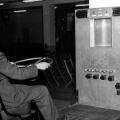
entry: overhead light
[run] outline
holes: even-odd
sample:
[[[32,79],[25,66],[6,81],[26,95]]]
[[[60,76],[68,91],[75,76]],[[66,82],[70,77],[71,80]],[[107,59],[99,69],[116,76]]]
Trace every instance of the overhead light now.
[[[12,11],[15,13],[27,12],[27,10],[15,10],[17,11]]]
[[[40,1],[44,1],[42,0],[23,0],[23,2],[31,2]]]
[[[54,9],[57,9],[59,7],[55,6]]]
[[[77,4],[74,6],[78,7],[89,6],[89,4]]]
[[[0,6],[3,6],[4,4],[5,3],[0,3]]]

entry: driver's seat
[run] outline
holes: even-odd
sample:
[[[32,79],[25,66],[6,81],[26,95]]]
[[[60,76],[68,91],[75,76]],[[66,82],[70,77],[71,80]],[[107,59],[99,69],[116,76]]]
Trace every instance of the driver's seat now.
[[[1,97],[0,95],[0,120],[29,120],[27,119],[32,120],[43,120],[43,119],[34,101],[31,101],[30,105],[29,109],[30,107],[30,114],[22,115],[17,114],[13,114],[9,112],[8,111],[5,107],[5,106]],[[25,109],[24,105],[23,107],[22,105],[23,109]]]

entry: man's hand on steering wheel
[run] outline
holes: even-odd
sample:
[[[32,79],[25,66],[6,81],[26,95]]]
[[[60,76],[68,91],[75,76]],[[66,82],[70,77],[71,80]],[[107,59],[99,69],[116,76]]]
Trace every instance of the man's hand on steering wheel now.
[[[50,58],[46,57],[32,57],[34,58],[30,58],[21,60],[15,62],[16,65],[17,63],[18,67],[32,66],[31,65],[33,64],[38,68],[36,69],[45,70],[50,67],[50,66],[53,62],[54,61]]]
[[[36,63],[35,66],[38,68],[36,69],[45,70],[50,67],[50,64],[46,62],[38,62],[40,63]]]

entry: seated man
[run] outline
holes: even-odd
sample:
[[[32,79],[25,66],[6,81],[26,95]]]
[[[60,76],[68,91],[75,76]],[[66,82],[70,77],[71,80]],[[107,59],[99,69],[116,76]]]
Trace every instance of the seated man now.
[[[33,65],[22,68],[19,68],[17,65],[10,62],[9,62],[4,54],[5,53],[0,52],[0,95],[2,98],[5,105],[8,110],[12,110],[12,113],[25,114],[20,112],[21,110],[22,112],[26,109],[20,106],[27,105],[32,100],[34,100],[35,101],[38,108],[43,116],[45,120],[56,120],[57,116],[57,112],[50,95],[46,87],[44,86],[39,85],[35,86],[20,85],[14,84],[10,84],[9,79],[9,78],[19,80],[24,80],[29,78],[33,78],[37,76],[38,74],[38,69],[43,70],[47,69],[50,65],[49,63],[43,62],[38,63]]]

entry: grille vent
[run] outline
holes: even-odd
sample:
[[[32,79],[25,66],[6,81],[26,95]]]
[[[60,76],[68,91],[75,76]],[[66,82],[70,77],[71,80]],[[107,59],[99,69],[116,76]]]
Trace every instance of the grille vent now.
[[[120,16],[120,8],[113,8],[113,16]]]

